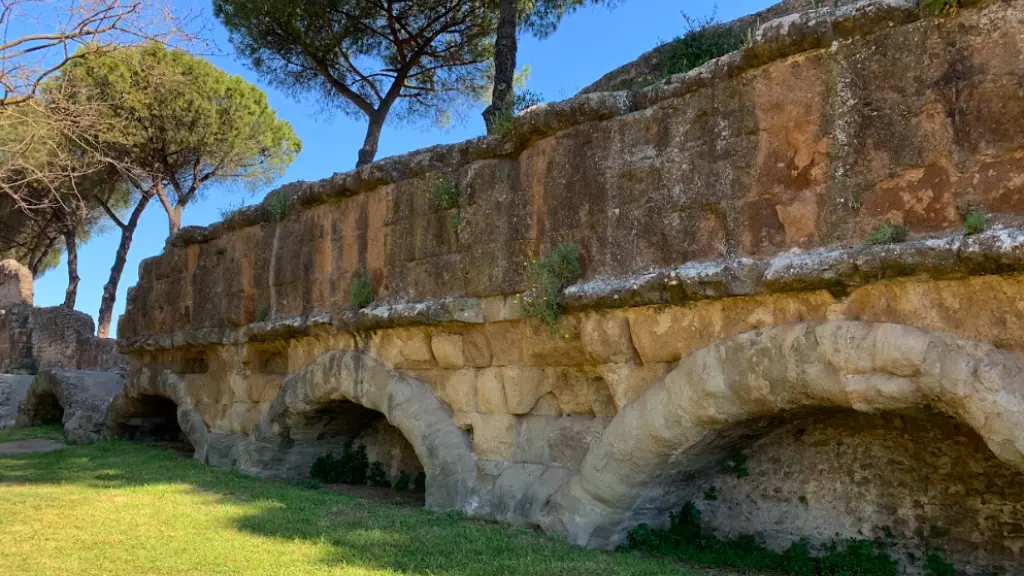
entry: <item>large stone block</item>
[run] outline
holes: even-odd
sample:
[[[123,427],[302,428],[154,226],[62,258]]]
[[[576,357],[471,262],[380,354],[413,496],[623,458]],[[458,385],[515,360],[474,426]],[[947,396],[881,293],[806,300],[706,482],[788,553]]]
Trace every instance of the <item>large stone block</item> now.
[[[29,269],[14,260],[2,260],[0,264],[0,309],[5,309],[14,306],[24,304],[32,305],[33,301],[33,275]]]

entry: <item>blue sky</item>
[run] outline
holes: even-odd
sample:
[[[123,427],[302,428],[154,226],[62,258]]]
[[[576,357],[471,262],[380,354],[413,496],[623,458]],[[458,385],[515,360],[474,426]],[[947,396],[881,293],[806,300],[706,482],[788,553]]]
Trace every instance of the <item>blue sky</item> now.
[[[627,0],[615,10],[600,8],[585,10],[564,20],[556,33],[542,41],[526,37],[520,41],[519,64],[532,67],[528,87],[550,100],[566,99],[607,72],[636,58],[662,41],[673,38],[686,30],[681,10],[692,16],[705,16],[715,9],[715,0]],[[365,122],[338,114],[324,114],[312,96],[295,98],[266,86],[243,62],[235,59],[225,31],[213,17],[211,8],[206,0],[195,0],[195,7],[202,10],[219,55],[209,56],[214,64],[263,88],[279,117],[289,121],[303,142],[303,151],[278,184],[298,180],[315,180],[352,169],[365,132]],[[472,110],[463,121],[443,130],[434,126],[386,125],[380,142],[378,158],[399,154],[435,144],[456,142],[482,135],[484,127],[478,110]],[[81,280],[76,308],[95,317],[119,238],[112,229],[95,237],[79,250]],[[139,260],[161,253],[167,234],[166,216],[155,201],[144,215],[130,251],[127,267],[120,283],[112,335],[116,328],[116,318],[123,312],[127,289],[136,283]],[[220,219],[220,211],[227,207],[258,202],[268,189],[249,197],[238,191],[207,189],[204,198],[184,211],[183,225],[207,225]],[[55,306],[63,302],[66,285],[66,266],[62,264],[35,281],[35,301],[38,306]],[[723,22],[773,5],[773,0],[737,0],[719,5],[717,15]]]

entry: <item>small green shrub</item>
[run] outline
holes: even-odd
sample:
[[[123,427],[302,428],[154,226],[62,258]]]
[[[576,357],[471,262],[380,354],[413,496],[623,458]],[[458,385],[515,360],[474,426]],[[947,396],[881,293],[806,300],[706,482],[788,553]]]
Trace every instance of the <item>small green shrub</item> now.
[[[452,179],[435,172],[428,175],[428,179],[431,189],[428,193],[428,198],[438,210],[448,210],[457,208],[461,205],[461,200],[459,190],[456,181]]]
[[[582,272],[578,249],[573,243],[561,243],[548,256],[538,261],[533,259],[528,265],[528,277],[530,284],[530,292],[522,298],[522,306],[524,314],[529,317],[541,319],[553,329],[563,313],[562,292],[570,283],[579,278]]]
[[[426,474],[421,471],[416,476],[414,480],[414,490],[418,492],[425,492],[426,488]]]
[[[932,552],[928,554],[924,567],[926,576],[957,576],[956,567],[947,561],[937,552]]]
[[[716,486],[712,486],[705,491],[703,496],[706,501],[717,501],[719,498]]]
[[[928,8],[936,15],[942,15],[942,14],[955,12],[961,5],[961,0],[923,0],[923,4]]]
[[[238,202],[240,203],[234,204],[234,203],[224,207],[219,210],[219,213],[222,221],[225,221],[229,219],[239,212],[244,206],[243,202]]]
[[[351,299],[352,305],[359,309],[365,308],[372,304],[375,299],[374,289],[371,279],[367,273],[362,273],[353,280],[351,291]]]
[[[829,547],[820,557],[812,557],[807,541],[796,542],[782,554],[763,547],[752,536],[746,535],[725,541],[702,530],[700,511],[690,502],[678,513],[672,513],[668,529],[656,529],[644,524],[634,527],[628,534],[626,548],[672,557],[684,562],[706,566],[746,570],[769,571],[796,576],[897,576],[897,564],[886,554],[877,550],[873,541],[857,540]]]
[[[889,245],[905,242],[909,234],[909,228],[905,225],[886,222],[880,225],[864,240],[864,245]]]
[[[263,303],[259,303],[256,307],[255,314],[255,322],[264,322],[270,319],[271,313],[271,309],[267,304]]]
[[[273,221],[279,222],[285,219],[289,211],[290,205],[290,198],[287,193],[279,190],[271,193],[265,201],[265,207]]]
[[[716,11],[704,18],[695,18],[683,14],[688,30],[683,36],[672,41],[665,59],[663,78],[690,71],[709,61],[743,48],[749,40],[743,31],[717,22]]]
[[[402,472],[399,477],[394,486],[394,490],[400,492],[406,491],[410,488],[411,480],[409,476],[406,472]]]
[[[379,488],[390,488],[391,486],[383,467],[380,462],[372,462],[368,470],[367,479],[370,485]]]
[[[749,456],[741,452],[734,452],[728,459],[724,465],[724,471],[736,475],[737,478],[741,479],[749,476],[748,464]]]
[[[963,221],[963,228],[966,235],[973,235],[983,232],[987,226],[987,216],[981,212],[976,211],[968,214]]]
[[[350,441],[344,448],[342,455],[337,458],[332,454],[328,453],[318,458],[313,464],[310,471],[311,477],[325,483],[335,484],[340,483],[345,484],[362,485],[367,483],[369,464],[365,446],[361,445],[354,447]]]
[[[522,112],[536,105],[543,103],[544,100],[542,95],[532,90],[525,90],[514,94],[512,108],[499,111],[494,120],[494,134],[501,138],[508,136],[512,131],[515,118],[519,116]]]

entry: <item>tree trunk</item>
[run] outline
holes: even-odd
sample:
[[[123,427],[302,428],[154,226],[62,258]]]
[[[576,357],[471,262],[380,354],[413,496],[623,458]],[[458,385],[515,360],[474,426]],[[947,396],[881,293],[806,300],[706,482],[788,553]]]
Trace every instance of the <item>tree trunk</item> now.
[[[167,212],[169,228],[169,237],[174,235],[181,229],[181,221],[183,209],[183,206],[175,206],[171,211]]]
[[[78,268],[77,245],[76,228],[69,226],[64,229],[63,234],[65,240],[67,261],[68,278],[68,282],[65,299],[63,306],[69,309],[74,309],[76,303],[79,281]]]
[[[495,73],[491,104],[484,110],[483,115],[488,134],[494,134],[500,117],[504,114],[512,114],[514,103],[514,81],[517,57],[518,0],[501,0],[494,58],[494,69]]]
[[[116,300],[118,285],[126,264],[128,252],[131,246],[133,236],[142,214],[152,197],[151,191],[142,196],[122,230],[120,243],[116,255],[108,280],[104,287],[99,314],[98,331],[99,337],[105,338],[109,337],[110,328],[113,310]]]
[[[382,128],[386,119],[388,110],[382,107],[373,115],[369,117],[369,121],[363,147],[359,150],[358,157],[357,168],[372,163],[377,153],[380,136]]]

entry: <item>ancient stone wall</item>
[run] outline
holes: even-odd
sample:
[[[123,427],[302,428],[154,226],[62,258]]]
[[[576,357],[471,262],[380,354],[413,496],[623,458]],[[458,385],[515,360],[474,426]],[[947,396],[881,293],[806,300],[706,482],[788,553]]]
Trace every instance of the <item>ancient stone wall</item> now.
[[[114,339],[97,339],[92,318],[87,314],[61,307],[39,308],[24,304],[0,310],[0,373],[34,374],[42,370],[57,368],[119,372],[127,371],[127,359],[118,353]]]
[[[390,159],[321,182],[292,184],[210,228],[185,228],[160,255],[143,263],[119,327],[119,346],[133,361],[123,392],[110,409],[113,434],[149,417],[153,397],[167,399],[198,460],[269,477],[300,478],[318,455],[356,439],[426,472],[428,506],[556,532],[583,546],[614,547],[637,522],[662,523],[688,499],[704,509],[707,527],[722,534],[750,531],[768,545],[888,533],[906,556],[931,544],[927,525],[947,532],[940,543],[967,574],[1002,573],[1021,562],[1024,492],[1024,235],[1021,184],[1024,179],[1024,1],[973,2],[952,16],[937,18],[911,1],[874,0],[764,23],[753,46],[641,91],[590,94],[529,110],[506,139],[487,138]],[[566,314],[554,328],[524,316],[525,264],[561,241],[579,245],[585,277],[565,291]],[[907,224],[912,239],[893,246],[860,246],[871,230],[886,221]],[[373,281],[377,301],[362,310],[351,306],[351,282],[366,272]],[[989,230],[965,237],[959,223],[972,210],[988,214]],[[721,471],[734,453],[748,454],[750,475],[741,479]],[[893,462],[884,478],[859,471],[870,458]],[[949,464],[970,452],[974,466],[960,471]],[[394,440],[396,432],[408,441],[418,463]],[[713,485],[719,500],[702,498]]]
[[[12,260],[0,261],[0,310],[22,304],[32,304],[34,295],[33,290],[33,277],[31,271],[16,261]]]

